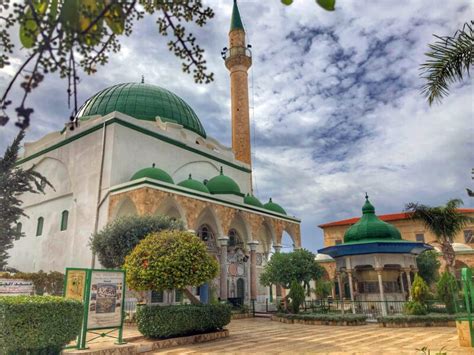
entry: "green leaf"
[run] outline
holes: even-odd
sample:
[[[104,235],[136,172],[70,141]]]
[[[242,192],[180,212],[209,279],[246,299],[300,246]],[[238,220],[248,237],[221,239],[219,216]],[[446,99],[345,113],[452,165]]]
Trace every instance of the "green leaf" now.
[[[334,11],[335,9],[335,4],[336,0],[316,0],[316,2],[319,6],[328,11]]]
[[[71,0],[67,2],[67,5],[63,4],[61,9],[60,20],[61,24],[68,30],[74,32],[78,32],[79,28],[80,5],[79,0]]]
[[[36,22],[33,17],[31,8],[29,6],[27,11],[26,11],[24,23],[20,27],[20,40],[22,44],[25,48],[32,48],[36,42],[36,38],[39,33],[39,30]]]
[[[109,11],[105,14],[105,20],[108,26],[112,31],[115,34],[122,34],[124,30],[125,24],[125,18],[122,9],[120,5],[116,4],[111,7]]]
[[[37,0],[33,2],[33,4],[35,11],[38,15],[44,15],[48,7],[49,0]]]
[[[284,5],[288,5],[287,6],[292,4],[293,2],[293,0],[281,0],[281,1]]]

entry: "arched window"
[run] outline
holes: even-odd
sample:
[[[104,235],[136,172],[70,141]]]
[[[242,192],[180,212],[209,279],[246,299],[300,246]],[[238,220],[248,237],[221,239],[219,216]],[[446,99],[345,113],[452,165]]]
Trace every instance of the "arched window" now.
[[[60,231],[64,231],[67,230],[68,222],[68,218],[69,212],[66,210],[64,210],[61,215],[61,218]]]
[[[20,221],[18,224],[17,222],[16,231],[15,240],[19,240],[22,235],[22,224]]]
[[[228,233],[229,241],[229,247],[242,247],[243,245],[243,243],[238,233],[235,229],[231,229]]]
[[[41,236],[43,232],[44,219],[43,217],[39,217],[37,221],[36,237],[37,236]]]
[[[211,228],[207,225],[201,225],[198,230],[197,234],[206,244],[209,252],[213,253],[217,253],[217,245],[214,233]]]

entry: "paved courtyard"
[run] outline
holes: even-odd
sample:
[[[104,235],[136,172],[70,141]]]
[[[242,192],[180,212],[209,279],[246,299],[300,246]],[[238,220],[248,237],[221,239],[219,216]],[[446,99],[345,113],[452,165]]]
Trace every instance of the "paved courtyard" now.
[[[177,347],[154,353],[178,354],[201,353],[251,353],[255,354],[270,353],[293,353],[356,354],[423,354],[417,350],[427,345],[433,355],[443,347],[447,354],[474,354],[472,349],[458,347],[456,328],[450,327],[416,328],[382,328],[375,324],[354,327],[338,326],[320,326],[293,324],[285,324],[260,318],[235,320],[228,326],[231,335],[225,339],[212,342]]]

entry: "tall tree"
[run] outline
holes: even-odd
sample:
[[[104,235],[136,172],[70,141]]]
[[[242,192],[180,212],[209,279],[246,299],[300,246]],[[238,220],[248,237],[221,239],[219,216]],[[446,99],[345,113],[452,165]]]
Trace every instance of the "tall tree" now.
[[[434,35],[437,39],[433,44],[429,44],[430,51],[426,53],[427,59],[425,63],[421,65],[421,75],[426,81],[422,89],[423,96],[426,96],[430,105],[435,101],[441,101],[441,99],[449,94],[449,88],[450,84],[463,80],[465,75],[469,77],[471,68],[474,62],[474,21],[464,23],[466,24],[452,36],[447,36],[443,37]]]
[[[449,271],[454,275],[455,253],[452,244],[456,235],[461,232],[466,225],[473,220],[473,219],[459,212],[458,209],[463,203],[461,199],[452,199],[444,206],[432,207],[417,203],[410,203],[405,206],[406,211],[412,212],[411,218],[421,220],[427,229],[431,231],[435,236],[440,245],[444,260]]]
[[[12,248],[15,237],[21,237],[22,232],[15,227],[21,216],[27,216],[21,208],[22,202],[19,198],[21,194],[28,192],[35,193],[43,193],[46,186],[52,187],[48,180],[34,169],[34,165],[26,170],[15,166],[21,142],[25,134],[24,130],[20,130],[12,145],[7,148],[4,155],[0,160],[0,270],[6,266],[8,257],[8,249]]]

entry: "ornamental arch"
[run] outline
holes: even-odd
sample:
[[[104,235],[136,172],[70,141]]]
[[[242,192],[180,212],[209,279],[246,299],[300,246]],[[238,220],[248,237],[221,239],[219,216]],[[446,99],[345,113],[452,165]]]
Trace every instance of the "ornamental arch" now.
[[[193,230],[199,231],[200,226],[205,225],[209,226],[215,234],[216,238],[223,235],[222,224],[215,211],[211,206],[207,206],[200,212],[195,222]],[[190,227],[193,225],[188,222],[188,226]]]
[[[185,211],[177,201],[172,196],[168,196],[161,202],[155,211],[154,214],[158,215],[162,215],[179,220],[183,222],[187,229],[187,220]]]
[[[132,199],[127,196],[120,200],[112,211],[111,215],[111,219],[114,219],[119,217],[130,216],[138,215],[138,212],[135,204],[132,200]]]

